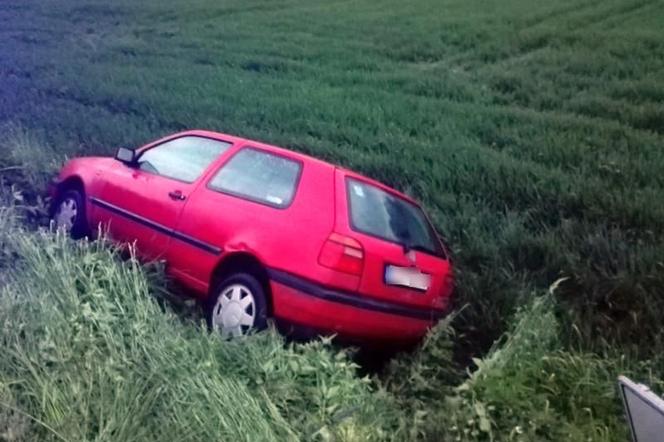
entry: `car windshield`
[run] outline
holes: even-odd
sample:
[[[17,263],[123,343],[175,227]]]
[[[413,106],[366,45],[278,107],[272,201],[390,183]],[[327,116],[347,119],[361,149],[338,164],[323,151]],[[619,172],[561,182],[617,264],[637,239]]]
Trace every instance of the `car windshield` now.
[[[419,207],[403,199],[393,195],[377,187],[352,178],[347,178],[347,192],[349,196],[351,225],[354,230],[398,244],[409,250],[416,250],[443,257],[443,251],[432,227]]]

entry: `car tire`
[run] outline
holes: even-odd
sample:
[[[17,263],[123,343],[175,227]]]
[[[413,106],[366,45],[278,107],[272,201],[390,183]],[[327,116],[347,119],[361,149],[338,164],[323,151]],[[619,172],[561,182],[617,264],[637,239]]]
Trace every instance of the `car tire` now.
[[[235,273],[224,278],[215,285],[206,304],[206,318],[208,326],[211,331],[220,333],[223,338],[233,338],[243,336],[253,331],[264,330],[267,326],[268,308],[266,295],[263,286],[253,275],[246,273]]]
[[[86,215],[85,199],[82,191],[75,189],[68,189],[61,193],[56,200],[53,209],[52,222],[56,229],[65,229],[73,239],[80,239],[89,235],[89,228]]]

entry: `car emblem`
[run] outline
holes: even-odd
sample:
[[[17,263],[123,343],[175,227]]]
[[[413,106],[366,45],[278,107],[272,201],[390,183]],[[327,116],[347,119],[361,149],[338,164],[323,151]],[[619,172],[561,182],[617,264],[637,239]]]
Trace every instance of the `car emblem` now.
[[[416,261],[416,255],[415,251],[411,249],[406,254],[407,259],[410,261],[413,266],[416,266],[417,262]]]

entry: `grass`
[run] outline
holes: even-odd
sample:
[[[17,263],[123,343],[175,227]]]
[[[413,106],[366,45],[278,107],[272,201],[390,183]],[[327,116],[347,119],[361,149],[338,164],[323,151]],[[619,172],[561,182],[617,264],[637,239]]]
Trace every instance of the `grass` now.
[[[382,434],[419,437],[534,439],[562,437],[620,440],[620,415],[611,385],[617,372],[630,372],[655,385],[664,377],[659,360],[664,344],[661,329],[664,283],[664,207],[661,203],[664,163],[664,44],[660,37],[664,16],[662,2],[635,0],[566,0],[559,2],[512,0],[496,3],[479,0],[356,1],[248,0],[170,2],[7,0],[0,13],[0,76],[1,168],[21,166],[21,170],[2,170],[3,193],[33,225],[45,222],[38,192],[62,157],[83,154],[109,154],[118,145],[135,146],[179,129],[199,127],[225,131],[282,145],[350,167],[407,192],[423,202],[452,247],[458,276],[457,306],[465,306],[452,323],[454,335],[443,326],[416,356],[395,361],[394,369],[373,384],[371,395],[385,392],[396,409],[383,412],[401,431],[388,424]],[[519,327],[521,311],[560,277],[565,277],[549,302],[557,327],[548,347],[522,349],[504,334]],[[478,368],[472,358],[492,359],[510,341],[532,365],[491,365],[468,381],[462,368]],[[324,424],[296,423],[280,408],[287,430],[267,419],[275,437],[308,437]],[[8,399],[42,417],[41,410],[12,387]],[[456,434],[444,428],[457,415]],[[548,384],[542,373],[554,374],[559,383]],[[598,373],[596,383],[583,383],[590,373]],[[545,333],[542,323],[534,323],[534,333]],[[500,389],[506,378],[515,389]],[[9,418],[28,425],[16,412]],[[417,379],[435,379],[428,387]],[[602,398],[588,405],[587,396]],[[456,394],[459,384],[470,389]],[[509,403],[512,414],[500,411]]]
[[[20,420],[23,440],[204,440],[213,435],[223,440],[289,440],[316,439],[318,434],[336,435],[337,440],[372,439],[377,435],[370,426],[381,408],[370,402],[371,388],[367,379],[358,378],[345,352],[331,352],[329,343],[322,341],[301,345],[285,345],[276,332],[271,331],[229,344],[206,332],[202,323],[193,323],[164,308],[149,294],[152,280],[133,258],[122,262],[115,251],[103,242],[73,244],[61,236],[46,232],[28,233],[18,228],[2,229],[2,250],[12,252],[14,268],[0,298],[2,360],[0,366],[0,409],[11,412],[8,419],[29,418]]]

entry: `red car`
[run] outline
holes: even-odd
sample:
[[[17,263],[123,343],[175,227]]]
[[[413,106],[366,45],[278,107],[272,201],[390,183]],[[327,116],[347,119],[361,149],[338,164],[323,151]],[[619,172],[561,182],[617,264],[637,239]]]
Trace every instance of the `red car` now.
[[[54,223],[76,238],[88,235],[100,224],[107,225],[112,239],[121,243],[134,242],[142,260],[166,260],[168,273],[199,296],[204,303],[209,326],[227,336],[241,336],[251,329],[263,329],[269,317],[324,334],[334,334],[364,343],[405,344],[417,342],[447,309],[453,288],[452,268],[445,249],[420,206],[412,199],[380,183],[309,156],[254,141],[209,131],[189,131],[169,136],[134,150],[120,147],[114,158],[95,157],[74,159],[64,166],[52,189]]]

